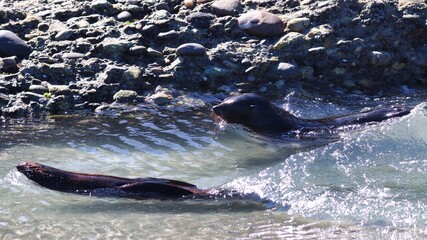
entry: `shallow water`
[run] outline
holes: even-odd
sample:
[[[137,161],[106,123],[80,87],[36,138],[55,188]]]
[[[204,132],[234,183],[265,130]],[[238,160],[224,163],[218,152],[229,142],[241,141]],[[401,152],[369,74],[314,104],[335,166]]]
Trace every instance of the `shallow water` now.
[[[423,97],[377,98],[352,98],[352,103],[342,100],[329,101],[294,93],[278,103],[298,115],[306,117],[321,117],[352,112],[379,105],[408,104],[418,106],[410,115],[378,124],[343,129],[335,139],[308,140],[270,139],[228,125],[223,130],[211,120],[209,109],[172,113],[166,110],[147,109],[141,113],[118,116],[100,116],[53,118],[46,121],[3,121],[0,136],[0,239],[142,239],[165,238],[186,239],[236,239],[283,238],[289,239],[404,238],[427,238],[427,150],[427,112]],[[214,188],[225,187],[248,193],[255,192],[266,201],[253,200],[163,201],[87,197],[57,192],[37,186],[14,169],[22,161],[33,161],[63,169],[81,172],[106,174],[125,177],[163,177],[190,182],[201,188]]]

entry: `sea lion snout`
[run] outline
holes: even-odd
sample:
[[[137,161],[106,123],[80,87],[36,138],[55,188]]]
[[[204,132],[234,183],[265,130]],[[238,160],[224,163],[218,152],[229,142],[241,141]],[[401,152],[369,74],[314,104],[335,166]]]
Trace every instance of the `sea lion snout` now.
[[[31,177],[40,167],[40,165],[36,163],[29,162],[25,162],[16,166],[17,170],[28,177]]]

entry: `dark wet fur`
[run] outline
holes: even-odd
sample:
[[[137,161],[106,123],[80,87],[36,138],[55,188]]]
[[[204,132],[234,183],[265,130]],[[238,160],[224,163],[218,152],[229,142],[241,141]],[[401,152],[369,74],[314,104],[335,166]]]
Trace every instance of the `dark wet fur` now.
[[[243,194],[233,191],[218,189],[214,189],[206,190],[197,188],[195,185],[185,182],[167,179],[155,178],[136,178],[130,179],[106,175],[79,173],[66,171],[37,163],[28,162],[17,165],[17,170],[31,180],[44,187],[57,191],[85,195],[101,197],[121,197],[137,199],[209,199],[227,198],[234,199],[256,199],[255,194]]]
[[[241,124],[256,132],[270,135],[279,134],[283,134],[288,132],[297,130],[310,131],[324,128],[332,129],[344,126],[376,122],[380,122],[390,118],[399,117],[409,114],[413,107],[396,107],[384,108],[342,116],[336,116],[319,119],[305,119],[297,117],[288,112],[283,109],[277,107],[264,98],[255,94],[248,93],[237,96],[230,97],[226,99],[221,103],[213,107],[213,112],[219,117],[229,123]]]

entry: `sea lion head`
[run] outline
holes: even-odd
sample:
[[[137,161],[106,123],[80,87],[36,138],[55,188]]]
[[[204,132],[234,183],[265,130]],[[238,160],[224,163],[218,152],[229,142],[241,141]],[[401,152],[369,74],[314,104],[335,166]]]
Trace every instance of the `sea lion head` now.
[[[258,95],[250,93],[234,96],[227,98],[221,103],[212,108],[215,115],[229,123],[241,124],[256,132],[269,133],[273,133],[294,128],[291,125],[284,121],[280,112],[287,112],[277,108],[266,99]]]
[[[51,167],[36,163],[32,162],[25,162],[20,164],[16,167],[18,171],[25,175],[26,177],[35,182],[43,186],[47,186],[47,187],[55,189],[56,184],[66,179],[61,174],[57,174],[61,172],[62,171]],[[49,181],[49,184],[44,183]]]

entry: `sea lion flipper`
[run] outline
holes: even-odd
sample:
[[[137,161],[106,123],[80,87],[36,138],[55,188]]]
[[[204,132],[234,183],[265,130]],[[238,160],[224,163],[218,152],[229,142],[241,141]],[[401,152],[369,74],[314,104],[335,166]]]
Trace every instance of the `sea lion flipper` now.
[[[175,185],[182,187],[185,187],[196,188],[196,185],[191,184],[186,182],[175,180],[160,178],[155,178],[150,177],[146,178],[138,178],[144,181],[151,182],[161,183],[165,183]]]
[[[141,182],[126,184],[117,188],[118,189],[132,194],[136,194],[143,197],[149,197],[170,198],[177,198],[196,193],[195,192],[196,188],[192,189],[193,188],[187,188],[163,182],[163,181],[156,182],[152,181]]]

